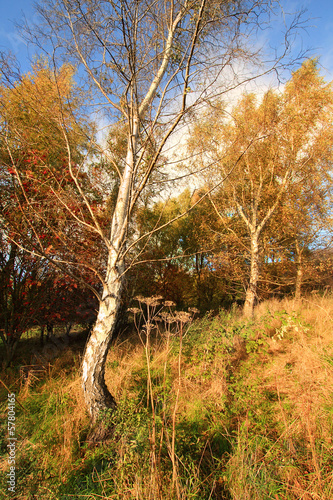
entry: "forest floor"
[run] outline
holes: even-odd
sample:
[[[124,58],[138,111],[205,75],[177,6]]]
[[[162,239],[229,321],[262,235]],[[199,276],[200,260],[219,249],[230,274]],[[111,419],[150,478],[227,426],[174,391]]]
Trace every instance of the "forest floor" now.
[[[161,500],[182,499],[211,500],[329,500],[333,498],[333,296],[312,295],[297,302],[289,300],[263,302],[256,309],[254,319],[246,320],[237,309],[214,316],[210,315],[169,329],[144,328],[135,333],[120,336],[111,347],[107,360],[106,382],[118,405],[116,413],[105,413],[102,417],[112,431],[106,442],[94,446],[89,440],[89,420],[85,409],[81,387],[80,370],[85,338],[69,344],[48,361],[39,360],[40,371],[22,370],[22,366],[31,364],[32,344],[21,344],[17,364],[1,374],[0,439],[0,497],[18,500],[116,499]],[[8,490],[11,478],[15,485],[13,493]],[[8,390],[16,396],[8,399]]]

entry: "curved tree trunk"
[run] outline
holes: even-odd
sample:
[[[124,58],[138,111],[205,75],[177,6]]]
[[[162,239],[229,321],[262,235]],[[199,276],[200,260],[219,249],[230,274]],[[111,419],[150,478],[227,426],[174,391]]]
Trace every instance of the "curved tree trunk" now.
[[[109,391],[106,385],[104,376],[106,359],[108,351],[115,329],[121,304],[122,286],[124,279],[124,263],[121,256],[125,248],[125,242],[129,221],[128,217],[132,184],[132,179],[135,163],[138,132],[138,121],[134,118],[131,133],[128,139],[128,147],[125,167],[118,193],[117,201],[112,218],[109,253],[105,281],[103,287],[103,293],[99,305],[99,309],[96,322],[86,347],[82,367],[82,380],[85,402],[93,423],[97,420],[98,414],[103,410],[116,408],[116,401]]]
[[[257,294],[257,285],[259,277],[259,257],[258,236],[257,232],[251,232],[251,261],[250,280],[249,285],[246,292],[246,296],[243,311],[244,317],[250,317],[253,315],[255,302]]]
[[[96,322],[86,347],[82,367],[82,378],[85,401],[93,422],[95,422],[100,411],[108,408],[115,409],[116,403],[114,398],[109,391],[106,385],[104,376],[105,372],[105,364],[109,346],[113,336],[116,324],[121,301],[121,291],[122,279],[115,270],[113,273],[113,280],[104,291],[100,304]]]

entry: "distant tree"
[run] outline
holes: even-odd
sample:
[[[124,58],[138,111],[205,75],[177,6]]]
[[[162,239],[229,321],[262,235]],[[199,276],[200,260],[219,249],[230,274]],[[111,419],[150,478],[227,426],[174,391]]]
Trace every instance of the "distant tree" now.
[[[81,168],[87,149],[87,142],[84,134],[88,129],[85,125],[84,117],[75,116],[74,112],[79,105],[73,82],[73,67],[65,65],[57,73],[53,73],[45,62],[36,63],[32,73],[23,77],[12,85],[0,88],[0,176],[2,188],[1,205],[2,227],[8,230],[11,239],[37,256],[47,258],[60,252],[61,256],[52,259],[53,264],[64,270],[62,263],[66,263],[66,271],[78,276],[83,269],[87,270],[89,266],[89,255],[92,250],[93,235],[88,238],[89,218],[93,217],[100,198],[87,175]],[[81,186],[78,185],[78,178],[87,189],[91,204],[89,211],[80,197]],[[70,253],[75,247],[75,259],[71,266],[67,256],[70,248]],[[70,163],[66,162],[70,148]],[[76,122],[81,119],[80,128]]]
[[[12,360],[18,343],[22,334],[27,330],[36,324],[36,318],[43,303],[45,288],[42,293],[40,287],[47,273],[46,265],[38,259],[31,258],[24,252],[15,245],[7,241],[3,234],[0,238],[0,335],[4,349],[3,367],[7,367]]]
[[[303,281],[312,283],[316,287],[313,277],[316,273],[310,272],[313,253],[320,255],[320,250],[328,249],[331,244],[331,238],[332,220],[331,216],[332,198],[332,180],[331,175],[330,154],[321,158],[322,166],[319,172],[314,172],[306,183],[292,183],[279,215],[284,224],[279,224],[276,233],[281,235],[281,246],[289,256],[294,265],[295,285],[295,298],[300,300]],[[327,166],[323,167],[326,162],[330,162]],[[326,136],[327,141],[333,140]]]
[[[148,207],[142,207],[138,212],[135,221],[138,235],[147,235],[139,242],[140,253],[128,276],[138,275],[138,284],[141,295],[148,295],[152,292],[165,298],[176,302],[179,307],[195,306],[205,311],[213,308],[213,296],[216,296],[216,282],[213,269],[210,265],[214,249],[214,239],[212,240],[210,232],[216,223],[216,216],[208,200],[204,198],[204,191],[196,191],[192,194],[188,188],[180,194],[163,201],[159,201]],[[152,232],[155,228],[160,226],[164,227],[157,232]],[[144,274],[145,280],[140,279]]]
[[[89,327],[96,317],[96,299],[90,290],[83,286],[79,286],[75,280],[67,278],[58,272],[44,259],[32,256],[9,241],[3,233],[0,238],[0,337],[4,347],[3,367],[7,367],[12,361],[18,344],[23,333],[28,331],[32,328],[40,327],[42,333],[47,326],[50,330],[54,326],[76,324],[76,323],[85,324]]]
[[[8,78],[0,88],[0,159],[1,209],[0,224],[2,231],[2,313],[4,341],[7,351],[7,362],[10,362],[21,334],[33,325],[62,322],[66,317],[76,318],[75,308],[79,305],[69,292],[70,286],[76,291],[78,301],[83,287],[90,288],[90,294],[96,292],[96,253],[94,249],[95,236],[88,233],[85,225],[77,222],[88,214],[86,208],[78,196],[77,179],[87,188],[92,213],[99,211],[100,196],[85,172],[81,172],[77,162],[82,161],[87,151],[86,133],[91,127],[82,115],[80,128],[75,120],[80,118],[75,113],[79,106],[79,93],[74,89],[73,68],[66,64],[56,73],[52,72],[45,60],[35,64],[31,73],[15,80]],[[66,163],[68,146],[71,150],[71,163]],[[63,272],[62,289],[59,289],[59,271]],[[69,258],[75,248],[75,259]],[[89,264],[93,261],[94,273]],[[64,136],[63,127],[68,131]]]
[[[257,292],[257,287],[260,274],[260,255],[263,249],[263,236],[282,205],[288,204],[288,210],[282,211],[283,217],[277,222],[280,228],[279,235],[288,225],[294,227],[294,234],[306,229],[316,209],[315,199],[320,199],[323,186],[331,180],[332,145],[332,110],[333,96],[331,84],[327,84],[320,76],[316,60],[308,60],[295,72],[282,93],[268,90],[260,100],[253,94],[245,94],[230,114],[223,106],[211,108],[194,127],[190,147],[201,155],[201,162],[212,163],[209,174],[213,180],[208,185],[212,185],[218,178],[224,186],[211,196],[211,201],[222,225],[230,234],[247,260],[249,269],[244,311],[247,316],[252,314]],[[271,233],[271,242],[277,241]]]

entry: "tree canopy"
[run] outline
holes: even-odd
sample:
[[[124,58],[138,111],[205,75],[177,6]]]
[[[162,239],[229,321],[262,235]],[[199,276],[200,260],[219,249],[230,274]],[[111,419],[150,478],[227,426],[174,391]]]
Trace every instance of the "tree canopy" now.
[[[189,147],[197,151],[201,162],[213,164],[208,170],[210,178],[207,182],[208,187],[214,187],[214,183],[222,182],[222,186],[211,195],[211,202],[222,225],[242,247],[245,258],[250,262],[245,308],[246,314],[252,314],[259,277],[260,245],[262,246],[264,231],[268,232],[271,245],[275,244],[277,234],[271,233],[273,219],[279,214],[280,235],[288,224],[301,230],[302,225],[314,220],[314,212],[319,213],[329,209],[328,197],[331,193],[332,129],[332,85],[326,83],[320,75],[316,61],[308,60],[295,72],[282,93],[269,89],[260,100],[253,94],[245,94],[230,113],[221,105],[208,109],[202,120],[198,120],[194,127]],[[275,218],[275,231],[277,223]]]

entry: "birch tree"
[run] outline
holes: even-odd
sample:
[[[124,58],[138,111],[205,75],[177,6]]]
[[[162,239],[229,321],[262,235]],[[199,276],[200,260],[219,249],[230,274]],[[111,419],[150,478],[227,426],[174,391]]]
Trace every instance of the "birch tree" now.
[[[202,105],[215,95],[239,86],[246,78],[240,69],[259,58],[257,45],[248,43],[249,38],[269,17],[273,3],[260,0],[235,0],[231,1],[201,0],[154,1],[136,0],[45,0],[37,6],[39,17],[38,25],[24,28],[25,36],[36,45],[41,53],[46,52],[55,65],[68,61],[77,66],[77,78],[86,93],[88,111],[109,128],[120,122],[127,134],[124,146],[125,152],[120,161],[115,162],[113,153],[103,141],[97,144],[94,137],[90,137],[90,148],[102,158],[100,165],[107,166],[99,172],[98,184],[106,187],[101,197],[106,202],[115,185],[114,181],[116,173],[116,195],[111,208],[103,219],[93,209],[90,196],[86,193],[79,172],[91,180],[95,180],[96,168],[86,157],[73,167],[71,143],[68,139],[71,128],[65,120],[57,120],[67,144],[66,167],[84,209],[78,214],[58,191],[59,202],[68,215],[99,241],[100,263],[104,262],[104,266],[95,269],[101,286],[96,292],[99,302],[97,320],[86,348],[82,368],[83,386],[86,404],[93,421],[104,408],[115,408],[116,404],[104,381],[105,360],[119,314],[122,291],[129,257],[135,243],[130,240],[130,224],[135,208],[151,183],[153,174],[160,169],[160,158],[169,144],[171,135],[180,130],[195,107]],[[67,269],[76,260],[68,256]],[[55,256],[53,261],[60,265]]]
[[[305,193],[312,191],[319,196],[324,182],[330,178],[332,159],[332,87],[330,83],[326,83],[320,75],[316,61],[308,60],[295,72],[282,93],[271,90],[267,91],[261,99],[253,94],[245,94],[230,114],[223,106],[213,108],[204,121],[196,125],[190,147],[196,147],[204,161],[215,165],[210,170],[210,178],[224,180],[223,187],[210,198],[222,225],[238,240],[245,259],[249,262],[249,273],[244,306],[244,315],[252,316],[256,297],[258,281],[260,277],[260,253],[262,246],[261,239],[280,206],[287,202],[288,196],[293,200],[293,208],[289,210],[294,221],[288,221],[295,228],[297,224],[297,217],[304,219],[304,202],[310,214],[315,195],[306,198]],[[280,230],[283,231],[283,218],[280,222]],[[242,230],[245,230],[246,238],[242,237]],[[270,236],[274,241],[274,233]]]
[[[321,138],[326,147],[327,155],[321,155],[321,167],[303,183],[293,183],[288,190],[288,195],[285,199],[277,214],[277,220],[274,226],[275,232],[274,236],[278,243],[280,248],[281,259],[288,259],[294,274],[294,280],[295,299],[300,300],[302,293],[302,286],[315,284],[315,273],[312,262],[314,255],[319,255],[331,246],[331,227],[332,223],[331,216],[332,199],[331,154],[329,146],[332,139],[323,132]]]

